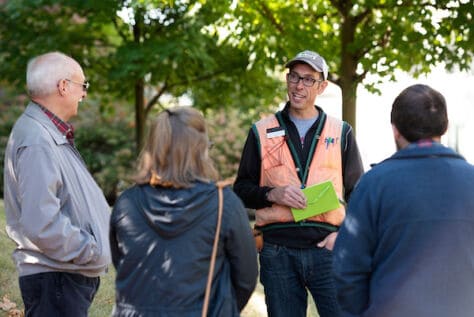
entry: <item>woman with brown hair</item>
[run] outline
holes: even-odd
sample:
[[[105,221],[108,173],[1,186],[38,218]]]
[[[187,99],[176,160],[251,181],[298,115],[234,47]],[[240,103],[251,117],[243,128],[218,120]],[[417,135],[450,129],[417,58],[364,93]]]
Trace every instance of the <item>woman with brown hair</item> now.
[[[139,160],[139,166],[135,185],[123,192],[113,208],[110,225],[110,239],[113,262],[116,269],[116,300],[113,316],[199,316],[202,312],[207,279],[216,228],[218,205],[218,191],[215,183],[218,174],[208,154],[209,142],[205,120],[201,113],[191,107],[177,107],[161,112],[154,121]],[[238,316],[246,304],[255,287],[258,272],[255,246],[245,209],[239,199],[228,186],[224,191],[222,222],[219,234],[214,272],[212,278],[208,316]]]

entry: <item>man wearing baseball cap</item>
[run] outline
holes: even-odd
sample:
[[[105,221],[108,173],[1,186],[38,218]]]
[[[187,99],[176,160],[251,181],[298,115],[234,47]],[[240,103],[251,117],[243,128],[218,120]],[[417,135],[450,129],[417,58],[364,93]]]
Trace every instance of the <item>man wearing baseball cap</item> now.
[[[268,316],[306,316],[307,306],[307,290],[313,297],[320,317],[338,317],[340,312],[337,302],[333,279],[332,250],[338,229],[345,216],[344,201],[348,200],[354,186],[364,170],[355,137],[349,124],[326,114],[315,102],[318,95],[323,93],[328,84],[328,67],[325,59],[315,52],[306,50],[298,54],[285,65],[289,70],[286,76],[288,99],[284,109],[255,123],[250,130],[244,147],[234,189],[247,207],[255,209],[256,227],[264,241],[263,246],[259,251],[260,263],[260,280],[264,287]],[[302,209],[311,210],[308,199],[301,189],[330,180],[341,203],[339,207],[296,221],[292,209]]]

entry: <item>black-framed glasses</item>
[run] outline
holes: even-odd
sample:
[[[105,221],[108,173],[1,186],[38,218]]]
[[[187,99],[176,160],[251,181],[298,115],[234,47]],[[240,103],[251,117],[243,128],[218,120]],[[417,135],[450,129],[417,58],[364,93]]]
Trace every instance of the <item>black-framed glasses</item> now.
[[[85,92],[89,89],[90,85],[90,84],[87,80],[82,83],[74,81],[70,79],[65,79],[66,81],[79,85],[83,86],[82,87],[84,92]]]
[[[325,81],[321,79],[316,79],[312,77],[302,77],[297,74],[298,73],[293,72],[289,72],[287,75],[287,79],[290,83],[297,84],[298,84],[301,79],[302,81],[304,86],[308,87],[312,87],[317,81],[319,83]]]

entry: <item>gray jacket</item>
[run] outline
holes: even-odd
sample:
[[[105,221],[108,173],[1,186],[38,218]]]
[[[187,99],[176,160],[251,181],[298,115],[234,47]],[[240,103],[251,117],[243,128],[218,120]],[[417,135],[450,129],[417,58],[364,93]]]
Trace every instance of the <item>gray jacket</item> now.
[[[108,237],[108,225],[110,210],[101,190],[88,171],[79,153],[65,138],[42,110],[35,103],[31,102],[15,124],[10,135],[5,154],[4,179],[4,200],[7,224],[6,229],[9,236],[17,245],[13,257],[20,276],[52,271],[71,272],[91,277],[98,276],[105,271],[111,260]]]

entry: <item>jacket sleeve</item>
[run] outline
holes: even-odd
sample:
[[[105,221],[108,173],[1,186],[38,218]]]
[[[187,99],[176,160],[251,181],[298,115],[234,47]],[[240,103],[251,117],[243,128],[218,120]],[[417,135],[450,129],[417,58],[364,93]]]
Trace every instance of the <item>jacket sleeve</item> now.
[[[112,212],[110,217],[109,228],[109,241],[112,260],[113,265],[117,269],[120,260],[122,256],[120,251],[119,244],[117,238],[117,231],[116,233],[117,222],[116,218],[120,208],[119,206],[120,202],[117,200],[113,207]]]
[[[247,303],[256,286],[258,272],[257,255],[254,241],[246,211],[240,200],[230,189],[225,190],[224,199],[225,214],[230,218],[226,222],[229,226],[226,235],[225,248],[226,254],[230,263],[231,271],[231,280],[236,296],[239,312],[243,309]]]
[[[250,130],[243,149],[239,167],[236,180],[234,184],[234,192],[241,198],[246,208],[260,209],[259,208],[269,207],[273,204],[267,200],[265,196],[268,191],[273,188],[265,186],[261,187],[260,186],[261,161],[259,148],[256,136],[252,128]]]
[[[133,203],[136,201],[132,198],[131,189],[126,189],[116,200],[111,212],[110,216],[109,227],[109,239],[112,262],[116,270],[124,256],[123,251],[120,247],[120,242],[118,238],[120,237],[120,233],[127,230],[128,226],[123,222],[127,219],[127,214],[132,210],[137,210],[137,206]]]
[[[333,252],[335,280],[338,301],[345,316],[360,316],[368,306],[369,300],[370,283],[374,250],[375,250],[376,232],[374,222],[372,218],[373,209],[370,204],[370,194],[367,187],[363,182],[364,177],[355,189],[348,206],[346,217],[339,231]]]
[[[343,131],[345,142],[343,150],[342,161],[342,165],[343,177],[345,201],[348,202],[351,194],[360,177],[364,174],[364,169],[362,161],[356,140],[351,126],[344,121],[344,126]]]
[[[20,194],[21,216],[19,220],[24,235],[43,253],[49,257],[62,262],[72,262],[77,265],[81,265],[97,260],[100,255],[95,237],[86,223],[82,229],[72,223],[70,215],[81,211],[61,211],[62,198],[60,193],[63,183],[63,178],[68,175],[62,175],[49,149],[43,146],[35,145],[20,149],[17,158],[17,171],[18,189]]]

